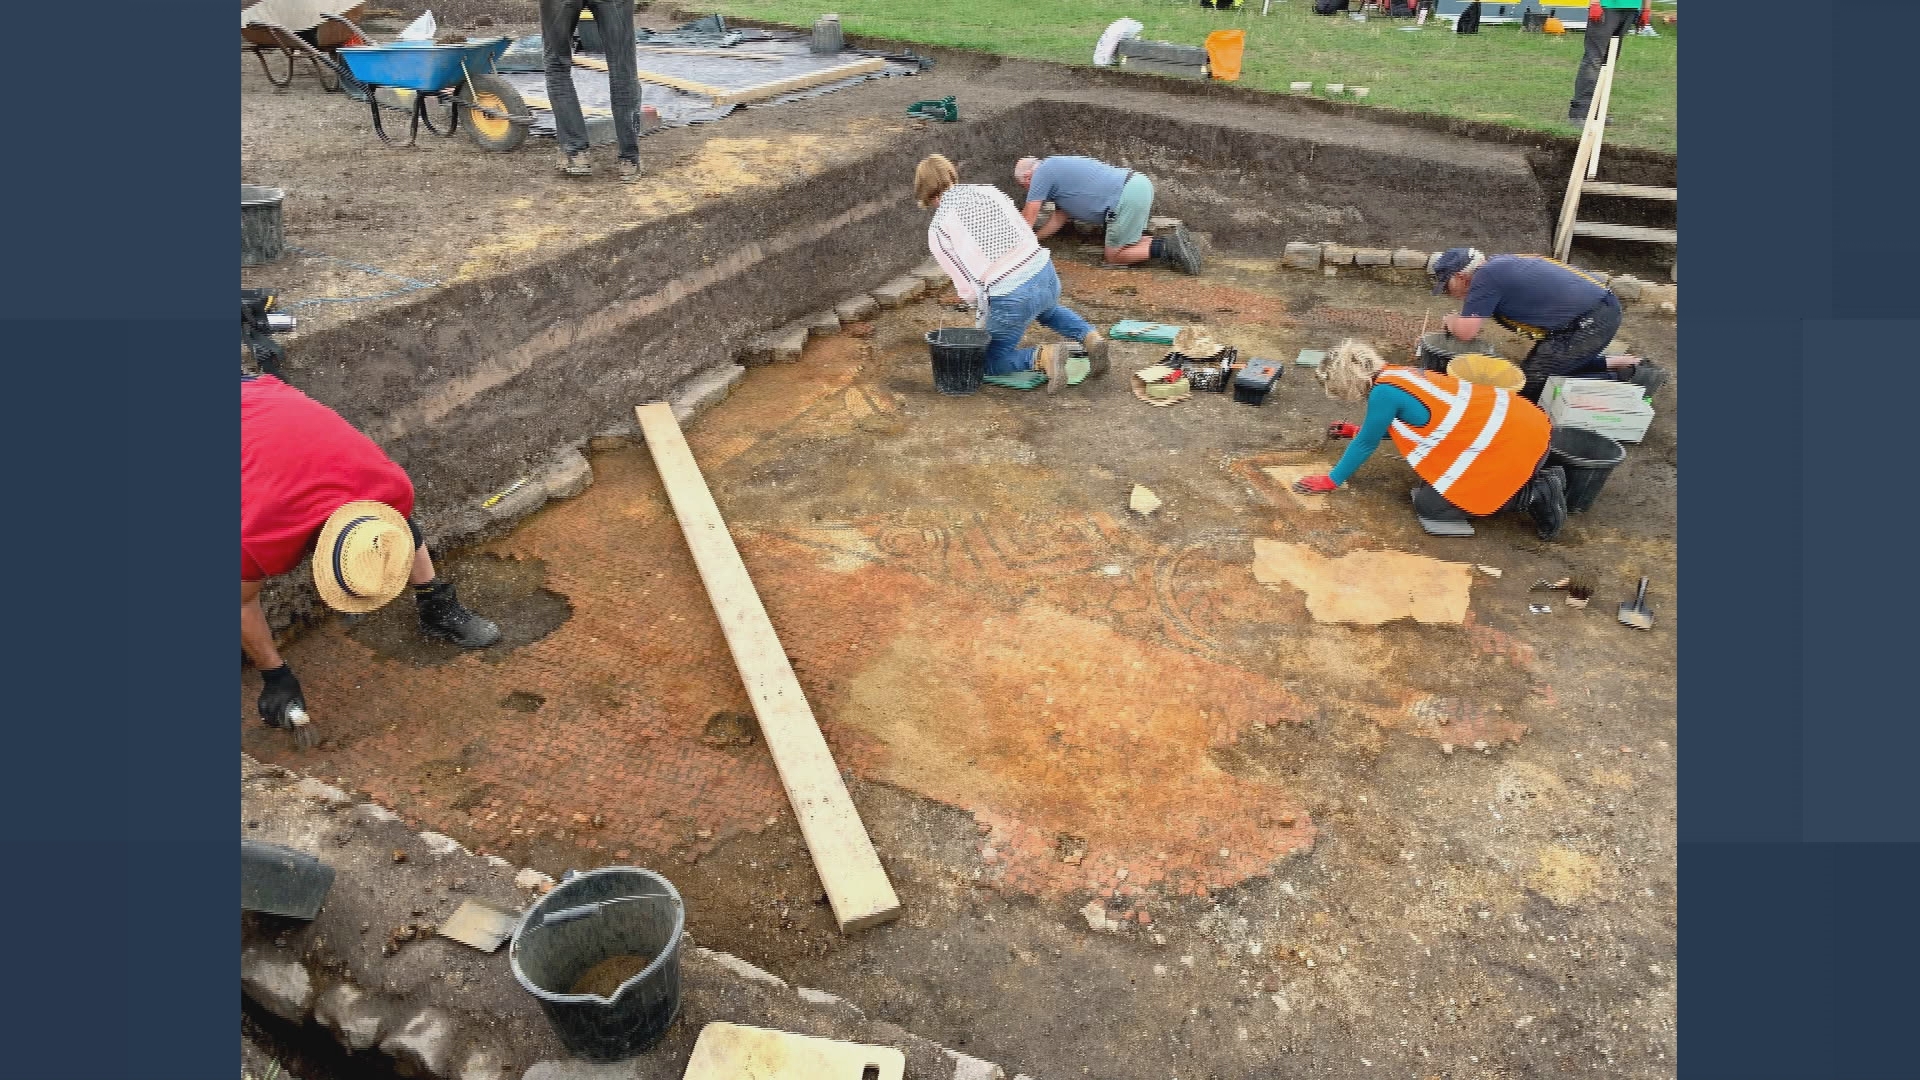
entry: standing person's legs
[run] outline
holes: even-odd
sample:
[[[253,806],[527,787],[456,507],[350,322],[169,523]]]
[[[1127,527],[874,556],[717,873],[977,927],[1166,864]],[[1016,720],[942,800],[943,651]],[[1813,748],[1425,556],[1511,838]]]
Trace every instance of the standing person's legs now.
[[[601,29],[606,48],[612,110],[620,161],[638,165],[641,89],[635,74],[637,66],[633,20],[634,8],[632,0],[585,0]]]
[[[1618,300],[1604,303],[1578,325],[1566,332],[1553,334],[1535,345],[1521,366],[1526,379],[1521,396],[1537,404],[1547,378],[1576,373],[1593,361],[1616,336],[1623,316]]]
[[[1603,9],[1602,18],[1598,24],[1590,23],[1584,33],[1584,48],[1582,61],[1577,72],[1573,98],[1570,104],[1568,120],[1576,124],[1584,124],[1600,72],[1604,68],[1611,39],[1620,37],[1637,21],[1638,13],[1635,9]]]
[[[567,159],[584,156],[589,146],[585,123],[574,84],[571,40],[584,0],[541,0],[541,29],[546,85],[560,146]]]

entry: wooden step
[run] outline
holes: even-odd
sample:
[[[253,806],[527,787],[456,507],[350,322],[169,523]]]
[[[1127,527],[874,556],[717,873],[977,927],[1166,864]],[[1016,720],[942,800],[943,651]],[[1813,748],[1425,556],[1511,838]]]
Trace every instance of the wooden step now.
[[[1582,195],[1599,195],[1671,201],[1677,201],[1677,188],[1594,181],[1588,181],[1582,187]]]
[[[1632,240],[1671,244],[1677,244],[1677,230],[1614,224],[1575,221],[1572,228],[1572,235],[1599,238]]]

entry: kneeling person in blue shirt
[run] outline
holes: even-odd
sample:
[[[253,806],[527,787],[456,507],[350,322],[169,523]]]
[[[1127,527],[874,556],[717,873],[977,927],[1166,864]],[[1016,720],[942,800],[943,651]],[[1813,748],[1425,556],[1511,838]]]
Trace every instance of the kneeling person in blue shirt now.
[[[1083,156],[1055,156],[1044,159],[1024,157],[1015,164],[1014,179],[1027,190],[1021,215],[1031,227],[1045,203],[1051,201],[1056,209],[1046,224],[1036,229],[1036,237],[1043,240],[1063,228],[1070,219],[1105,226],[1104,257],[1110,264],[1127,265],[1161,258],[1189,274],[1200,273],[1202,259],[1183,226],[1176,227],[1171,237],[1146,237],[1154,193],[1153,185],[1145,175]]]
[[[1460,313],[1443,317],[1443,327],[1452,338],[1474,341],[1487,317],[1535,342],[1521,366],[1527,380],[1520,395],[1537,403],[1547,379],[1556,375],[1629,381],[1652,392],[1664,381],[1664,373],[1637,356],[1603,356],[1603,350],[1616,336],[1623,316],[1619,299],[1610,289],[1582,271],[1543,256],[1525,255],[1486,256],[1473,248],[1451,248],[1435,258],[1430,267],[1436,295],[1443,293],[1463,301]]]

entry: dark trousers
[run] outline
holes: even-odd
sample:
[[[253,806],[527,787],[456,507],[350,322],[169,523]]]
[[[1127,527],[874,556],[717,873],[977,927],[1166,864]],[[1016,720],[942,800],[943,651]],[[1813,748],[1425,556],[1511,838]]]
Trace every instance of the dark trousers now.
[[[1593,370],[1592,366],[1616,335],[1622,320],[1622,311],[1618,298],[1609,292],[1601,303],[1567,327],[1550,334],[1535,345],[1521,365],[1526,381],[1521,393],[1524,398],[1537,404],[1546,380],[1551,377],[1569,375]],[[1604,360],[1600,360],[1600,370],[1604,371]]]
[[[1583,123],[1588,112],[1599,76],[1605,65],[1610,40],[1624,36],[1628,30],[1637,25],[1639,14],[1637,9],[1604,8],[1600,23],[1589,22],[1584,33],[1584,53],[1576,78],[1573,97],[1569,109],[1569,119],[1577,123]]]
[[[568,154],[584,154],[589,146],[585,121],[573,82],[572,36],[583,6],[591,11],[606,47],[612,111],[620,159],[637,164],[641,92],[636,76],[637,63],[632,0],[540,0],[541,29],[547,88],[561,148]]]

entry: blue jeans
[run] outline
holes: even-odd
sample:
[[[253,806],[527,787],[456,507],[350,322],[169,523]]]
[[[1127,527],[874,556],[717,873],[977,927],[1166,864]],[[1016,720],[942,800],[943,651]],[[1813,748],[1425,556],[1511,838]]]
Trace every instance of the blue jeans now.
[[[989,298],[986,328],[990,332],[985,374],[1002,375],[1033,369],[1036,348],[1018,348],[1030,322],[1036,322],[1071,340],[1078,341],[1094,330],[1092,325],[1073,311],[1059,304],[1061,286],[1057,273],[1049,260],[1048,264],[1026,282],[1010,293]]]

